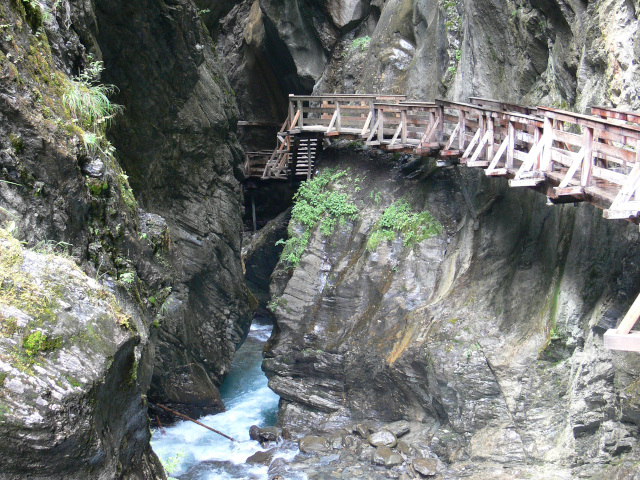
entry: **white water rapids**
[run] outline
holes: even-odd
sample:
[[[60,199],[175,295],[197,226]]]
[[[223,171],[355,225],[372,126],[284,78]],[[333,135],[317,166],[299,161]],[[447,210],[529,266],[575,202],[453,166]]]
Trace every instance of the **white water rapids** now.
[[[163,462],[169,476],[182,480],[225,480],[230,479],[267,480],[268,466],[246,464],[245,460],[256,452],[263,450],[258,442],[249,439],[249,429],[253,424],[262,427],[273,425],[277,419],[278,396],[267,387],[267,379],[261,369],[263,345],[270,336],[272,326],[254,322],[246,341],[237,352],[228,376],[220,390],[227,412],[203,417],[199,421],[238,440],[234,443],[191,422],[185,421],[164,429],[164,434],[158,429],[154,430],[152,442],[153,449]],[[291,459],[298,453],[298,449],[281,446],[275,456]]]

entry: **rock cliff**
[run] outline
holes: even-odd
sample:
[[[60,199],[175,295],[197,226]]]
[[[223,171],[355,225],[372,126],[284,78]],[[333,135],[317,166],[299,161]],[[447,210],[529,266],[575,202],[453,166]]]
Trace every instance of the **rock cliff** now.
[[[89,277],[108,284],[133,306],[146,332],[136,348],[139,385],[129,393],[137,393],[140,409],[147,406],[138,396],[148,392],[152,402],[164,403],[194,415],[223,410],[217,389],[227,372],[235,350],[247,334],[253,302],[244,282],[240,257],[242,196],[239,184],[242,154],[234,133],[237,111],[234,98],[199,10],[191,1],[138,3],[7,0],[0,5],[0,224],[10,226],[14,235],[30,245],[70,255]],[[147,424],[136,417],[125,436],[139,435],[125,448],[114,443],[99,462],[123,462],[124,468],[133,460],[117,460],[122,450],[139,456],[148,451]],[[109,429],[120,428],[110,409],[99,414]],[[154,478],[153,469],[146,469],[139,478]],[[85,421],[94,421],[95,413],[87,410]],[[102,377],[111,378],[105,366]]]
[[[506,101],[574,108],[581,112],[594,103],[638,110],[640,103],[636,85],[639,73],[636,58],[638,32],[638,7],[631,2],[600,0],[595,2],[518,0],[503,1],[441,0],[305,1],[245,0],[236,2],[236,6],[220,19],[216,34],[231,76],[231,84],[239,92],[240,111],[246,119],[270,119],[282,122],[284,114],[272,104],[255,105],[251,98],[281,98],[288,93],[371,93],[375,92],[404,93],[413,99],[430,100],[436,97],[465,101],[473,95]]]
[[[508,188],[505,181],[490,180],[469,170],[457,175],[453,168],[435,171],[424,160],[403,165],[389,157],[377,161],[345,150],[322,166],[349,167],[345,182],[356,182],[345,190],[338,182],[329,190],[354,192],[350,198],[359,211],[354,218],[336,222],[330,234],[321,225],[310,228],[309,242],[276,301],[277,329],[269,344],[263,366],[272,387],[282,398],[280,421],[294,431],[331,431],[353,420],[412,420],[437,425],[422,441],[445,462],[484,473],[499,465],[509,475],[520,469],[545,476],[557,471],[568,477],[598,477],[606,465],[637,456],[637,373],[640,361],[634,353],[613,353],[602,348],[602,332],[614,323],[635,297],[640,270],[637,226],[602,220],[601,213],[589,205],[546,207],[543,195]],[[430,211],[444,228],[418,243],[410,228],[392,235],[382,225],[407,225],[395,210],[401,200],[418,212]],[[294,206],[290,235],[300,235],[303,230]]]

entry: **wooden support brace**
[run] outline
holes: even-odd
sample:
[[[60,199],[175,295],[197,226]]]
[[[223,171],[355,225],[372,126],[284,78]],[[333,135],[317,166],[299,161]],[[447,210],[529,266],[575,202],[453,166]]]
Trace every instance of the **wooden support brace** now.
[[[423,144],[428,143],[431,139],[435,132],[437,132],[437,129],[440,122],[440,118],[432,114],[432,117],[435,117],[429,128],[425,132],[420,141],[418,148],[421,148]]]
[[[467,163],[468,166],[474,166],[473,164],[476,162],[482,151],[487,144],[489,140],[489,138],[493,136],[493,130],[487,130],[484,135],[482,139],[471,158]]]
[[[482,130],[478,129],[475,134],[467,148],[462,156],[463,159],[468,158],[479,139],[480,139],[481,131]]]
[[[338,116],[339,112],[337,109],[335,110],[330,123],[327,129],[326,133],[329,134],[334,127],[334,126],[336,123]]]
[[[461,127],[460,122],[459,122],[452,133],[448,142],[445,147],[445,150],[450,150],[452,146]]]
[[[557,188],[562,189],[566,188],[569,184],[575,174],[582,164],[584,158],[585,152],[584,146],[578,153],[575,157],[567,173]]]
[[[530,171],[538,159],[544,145],[547,140],[544,134],[537,143],[533,147],[527,155],[526,160],[522,164],[516,174],[515,179],[520,179],[523,173]]]
[[[604,336],[604,340],[605,348],[620,350],[633,351],[640,352],[640,333],[636,332],[630,333],[640,316],[640,294],[634,302],[617,329],[611,329],[606,332]]]
[[[381,116],[378,116],[378,117],[374,126],[371,130],[369,135],[366,140],[366,143],[369,144],[376,135],[378,133],[378,129],[381,121]]]
[[[391,146],[394,145],[398,138],[402,130],[404,125],[402,121],[401,121],[393,136],[391,141],[389,145]]]
[[[363,128],[360,134],[361,137],[364,137],[366,134],[368,130],[371,123],[373,117],[373,113],[370,111],[368,115]]]
[[[507,149],[509,142],[509,138],[507,135],[503,141],[491,162],[487,170],[489,172],[496,170],[497,165]],[[489,175],[489,173],[486,174]]]

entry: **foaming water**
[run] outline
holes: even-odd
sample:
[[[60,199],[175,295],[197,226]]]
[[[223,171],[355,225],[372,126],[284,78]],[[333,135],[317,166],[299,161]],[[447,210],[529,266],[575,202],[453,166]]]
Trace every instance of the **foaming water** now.
[[[191,422],[185,421],[164,429],[164,435],[158,429],[153,432],[152,447],[170,471],[170,476],[183,480],[225,480],[230,479],[267,480],[268,467],[244,464],[247,458],[257,452],[263,450],[258,442],[249,439],[249,429],[253,424],[262,427],[273,425],[277,419],[278,396],[267,387],[267,379],[261,369],[263,344],[269,338],[272,326],[254,323],[246,341],[237,353],[227,378],[221,387],[220,392],[227,411],[219,414],[202,417],[199,421],[238,440],[234,443]],[[298,449],[281,445],[275,457],[293,458]]]

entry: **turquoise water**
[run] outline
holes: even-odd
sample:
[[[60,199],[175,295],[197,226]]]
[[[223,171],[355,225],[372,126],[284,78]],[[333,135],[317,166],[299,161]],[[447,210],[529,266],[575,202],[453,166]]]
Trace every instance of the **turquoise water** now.
[[[277,419],[277,413],[279,397],[268,388],[267,379],[261,369],[263,345],[269,337],[272,329],[271,325],[254,323],[247,339],[236,355],[228,377],[219,389],[227,411],[219,414],[203,417],[198,420],[238,440],[238,443],[234,443],[191,422],[181,422],[165,429],[164,435],[158,430],[153,431],[152,447],[168,469],[168,475],[181,480],[225,480],[229,479],[264,480],[268,478],[266,466],[245,465],[245,459],[257,452],[263,450],[258,442],[249,439],[249,426],[256,425],[263,427],[273,425]],[[280,448],[277,456],[291,458],[297,453],[297,449],[289,448]]]

